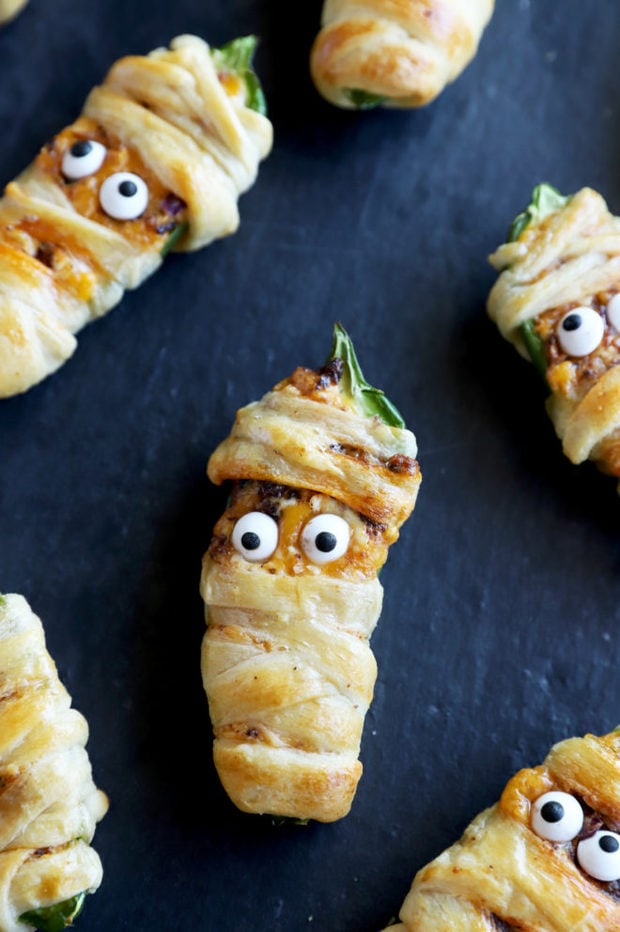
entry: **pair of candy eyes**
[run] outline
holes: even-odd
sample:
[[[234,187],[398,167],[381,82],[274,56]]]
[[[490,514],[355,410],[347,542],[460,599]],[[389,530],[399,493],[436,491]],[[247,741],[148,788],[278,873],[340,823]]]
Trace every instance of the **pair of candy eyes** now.
[[[573,309],[564,315],[557,328],[558,341],[563,352],[570,356],[581,357],[588,355],[598,347],[604,337],[605,325],[603,317],[592,308],[587,306]],[[607,306],[606,311],[607,320],[616,330],[620,332],[620,293],[612,297]]]
[[[550,791],[537,799],[532,806],[531,823],[533,831],[541,837],[553,842],[568,842],[576,838],[583,826],[584,814],[581,806],[577,799],[570,794],[559,791]],[[620,834],[607,830],[598,830],[592,835],[578,842],[576,852],[577,861],[584,871],[595,879],[604,882],[620,880]]]
[[[316,515],[307,522],[301,533],[301,546],[307,557],[315,564],[322,565],[333,561],[344,555],[348,547],[350,536],[350,529],[348,523],[336,514],[325,513]],[[255,511],[245,514],[235,523],[231,537],[234,548],[249,562],[264,562],[275,552],[278,542],[278,524],[272,517],[262,512]]]
[[[138,218],[147,207],[149,195],[148,187],[141,177],[131,172],[116,172],[104,180],[99,190],[99,199],[101,207],[108,216],[118,220],[129,220]],[[64,154],[61,166],[62,173],[67,180],[75,181],[95,173],[103,164],[107,150],[102,144],[94,140],[83,139],[75,142]]]

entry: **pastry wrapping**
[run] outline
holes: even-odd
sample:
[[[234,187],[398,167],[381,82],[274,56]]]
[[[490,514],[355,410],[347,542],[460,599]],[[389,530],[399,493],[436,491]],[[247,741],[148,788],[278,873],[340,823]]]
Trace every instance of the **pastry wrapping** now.
[[[322,13],[322,27],[312,47],[310,59],[311,74],[318,91],[330,102],[344,108],[366,108],[379,105],[408,108],[424,106],[438,96],[447,84],[455,80],[475,55],[484,29],[493,13],[494,0],[375,0],[325,0]]]
[[[83,716],[71,706],[71,698],[59,679],[55,664],[46,649],[43,626],[21,594],[0,595],[0,932],[24,932],[28,929],[61,929],[77,915],[86,894],[95,892],[102,880],[101,860],[90,844],[98,821],[106,814],[108,799],[93,783],[90,761],[85,747],[89,729]]]
[[[331,822],[348,813],[363,768],[358,758],[365,714],[371,701],[378,668],[368,642],[380,614],[383,592],[377,573],[414,506],[421,478],[415,438],[384,394],[365,383],[347,334],[337,325],[332,353],[328,364],[317,371],[300,367],[261,399],[238,411],[231,433],[211,455],[208,476],[216,484],[232,481],[230,503],[217,523],[204,561],[200,589],[206,605],[207,628],[202,647],[202,675],[214,731],[214,761],[222,784],[235,805],[246,812]]]
[[[506,241],[489,259],[500,274],[488,298],[488,312],[504,337],[512,342],[523,356],[533,361],[544,377],[550,392],[546,406],[567,457],[575,465],[591,459],[605,472],[620,478],[620,298],[616,297],[620,291],[620,219],[611,214],[601,194],[587,187],[566,198],[546,183],[535,188],[531,204],[514,221]]]
[[[539,932],[611,932],[620,928],[620,833],[620,733],[616,731],[602,737],[592,735],[564,740],[553,747],[541,766],[521,770],[509,780],[498,802],[478,815],[466,829],[461,839],[418,872],[400,912],[400,924],[389,927],[389,932],[485,932],[528,930]]]
[[[146,56],[124,56],[113,65],[102,84],[91,91],[77,120],[52,139],[19,177],[8,184],[0,201],[0,398],[22,392],[56,370],[76,348],[75,333],[119,302],[125,290],[137,287],[159,267],[169,249],[194,250],[235,231],[239,222],[238,197],[254,183],[260,161],[268,154],[272,143],[272,125],[264,114],[264,97],[250,63],[256,39],[247,36],[215,50],[197,36],[183,35]]]
[[[12,20],[25,7],[28,0],[0,0],[0,26]]]

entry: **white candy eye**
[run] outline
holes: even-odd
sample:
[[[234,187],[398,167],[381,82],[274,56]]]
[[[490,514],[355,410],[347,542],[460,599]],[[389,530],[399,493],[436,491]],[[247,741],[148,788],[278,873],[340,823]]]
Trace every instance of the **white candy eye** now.
[[[236,522],[232,534],[232,543],[236,550],[249,562],[262,562],[268,559],[276,549],[278,541],[278,526],[275,520],[265,513],[253,511],[244,515]]]
[[[599,830],[594,835],[579,842],[577,849],[577,859],[580,865],[590,876],[599,881],[610,882],[620,879],[620,837],[617,833],[606,830]]]
[[[558,340],[564,353],[571,356],[578,357],[586,356],[595,350],[603,338],[605,326],[602,317],[592,307],[583,306],[574,309],[564,315],[558,326],[557,331]]]
[[[531,815],[531,826],[534,832],[541,837],[554,842],[568,842],[577,836],[582,827],[584,818],[582,808],[577,799],[570,794],[559,791],[551,791],[544,794],[533,803]]]
[[[105,213],[114,219],[123,220],[137,219],[147,207],[149,194],[147,185],[138,175],[128,172],[118,172],[111,175],[102,183],[99,194],[100,204]]]
[[[608,321],[616,330],[620,331],[620,293],[613,296],[607,305],[606,312]]]
[[[103,163],[106,155],[106,148],[100,143],[94,140],[81,139],[75,141],[64,154],[61,166],[62,174],[69,180],[77,180],[97,172]]]
[[[310,560],[319,565],[331,562],[342,556],[346,551],[349,543],[350,531],[348,523],[342,518],[333,514],[325,513],[312,518],[305,526],[302,532],[301,540],[304,551]]]

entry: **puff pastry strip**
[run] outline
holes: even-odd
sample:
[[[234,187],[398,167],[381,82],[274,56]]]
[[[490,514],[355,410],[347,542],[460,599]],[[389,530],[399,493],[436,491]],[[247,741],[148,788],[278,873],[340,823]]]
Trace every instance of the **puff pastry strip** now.
[[[268,154],[272,143],[272,123],[256,109],[257,83],[249,64],[254,41],[250,36],[214,51],[199,37],[184,35],[173,39],[169,49],[158,49],[145,56],[127,56],[114,64],[102,84],[89,94],[80,117],[45,146],[31,166],[9,185],[0,201],[0,398],[25,390],[57,369],[76,348],[75,333],[87,323],[105,313],[120,300],[125,289],[136,287],[158,268],[168,249],[194,250],[235,231],[239,222],[237,198],[254,183],[260,160]],[[104,154],[89,173],[75,175],[75,163],[92,155],[72,156],[82,145]],[[121,201],[124,219],[104,205],[105,186],[118,181],[110,196]],[[138,215],[131,215],[131,200],[142,196],[145,185],[147,202]]]
[[[541,766],[519,771],[507,784],[498,803],[476,816],[459,841],[418,872],[402,908],[399,925],[389,927],[389,932],[492,932],[518,930],[522,932],[609,932],[620,928],[620,905],[617,880],[600,880],[594,875],[620,875],[620,734],[616,732],[600,737],[589,735],[564,741],[554,746]],[[535,809],[548,799],[549,792],[563,808],[563,816],[549,809],[550,822],[534,818]],[[564,841],[553,840],[547,836],[562,826],[563,819],[568,827]],[[567,817],[576,809],[577,820],[571,829]]]
[[[322,15],[322,28],[313,45],[310,60],[311,73],[317,89],[329,101],[343,108],[367,107],[380,104],[393,107],[418,107],[430,102],[459,75],[476,54],[481,35],[493,12],[494,0],[345,0],[325,0]]]
[[[377,666],[368,642],[380,614],[383,591],[376,574],[414,505],[420,481],[415,438],[383,395],[365,384],[346,333],[337,327],[331,361],[319,371],[300,368],[261,399],[240,410],[229,437],[212,453],[207,472],[215,484],[233,480],[231,501],[216,526],[204,563],[200,589],[206,605],[207,630],[203,641],[202,673],[215,735],[214,760],[221,782],[234,803],[243,811],[330,822],[348,813],[362,770],[358,757],[364,718],[373,694]]]
[[[84,894],[95,892],[102,880],[101,862],[90,844],[97,824],[109,806],[106,797],[93,783],[89,758],[85,749],[89,729],[83,716],[71,707],[71,699],[59,679],[54,662],[47,651],[42,624],[21,595],[0,595],[0,932],[22,932],[29,928],[45,928],[35,920],[37,911],[48,909],[69,917],[78,911]]]
[[[620,290],[620,219],[612,215],[600,194],[588,187],[566,198],[546,184],[536,187],[531,205],[517,219],[508,240],[489,259],[500,274],[488,298],[488,311],[503,335],[527,358],[534,359],[544,375],[551,393],[546,405],[567,457],[576,465],[590,458],[604,471],[620,478],[620,331],[614,322],[613,299]],[[591,325],[597,330],[592,340],[581,344],[578,338],[573,352],[567,350],[566,333],[572,333],[572,342]]]
[[[28,0],[0,0],[0,24],[5,24],[16,16],[25,7]]]

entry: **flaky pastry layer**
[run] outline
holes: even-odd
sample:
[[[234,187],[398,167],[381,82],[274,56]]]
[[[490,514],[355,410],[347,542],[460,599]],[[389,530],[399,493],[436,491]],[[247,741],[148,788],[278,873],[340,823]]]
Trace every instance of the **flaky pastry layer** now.
[[[568,199],[566,205],[526,229],[516,241],[502,244],[490,258],[493,265],[500,273],[489,295],[488,312],[504,337],[512,342],[523,356],[527,356],[520,329],[522,325],[556,309],[560,312],[582,305],[590,306],[601,300],[599,296],[614,294],[620,287],[620,219],[612,215],[600,193],[585,187]],[[580,377],[560,378],[560,372],[549,380],[552,392],[547,403],[548,410],[567,457],[575,464],[591,459],[606,471],[620,476],[620,375],[617,365],[620,360],[620,352],[610,348],[611,336],[607,341],[605,361],[599,360],[600,352],[595,350],[587,364],[582,363]],[[563,368],[569,373],[576,363],[566,361]]]
[[[620,928],[620,904],[612,885],[594,880],[577,865],[573,843],[555,843],[538,836],[530,826],[531,803],[551,789],[575,795],[589,808],[591,821],[617,832],[620,825],[620,735],[616,732],[603,737],[571,738],[554,746],[541,766],[519,771],[507,784],[499,802],[476,817],[458,842],[417,873],[400,913],[401,925],[388,928],[413,932],[497,932],[497,928],[527,932],[608,932]]]
[[[102,881],[102,867],[98,856],[90,845],[97,823],[107,811],[107,798],[93,783],[90,763],[85,747],[89,730],[84,717],[71,706],[71,698],[60,681],[54,663],[46,649],[42,625],[21,595],[11,594],[0,597],[0,929],[4,932],[22,932],[30,927],[18,918],[26,912],[60,903],[84,892],[94,892]]]
[[[357,105],[350,91],[359,91],[381,98],[384,106],[417,107],[429,103],[452,81],[458,76],[475,55],[483,31],[493,11],[493,0],[408,0],[326,0],[323,7],[322,28],[314,43],[311,53],[311,73],[317,89],[328,100],[341,107],[352,108]]]
[[[114,63],[103,83],[90,92],[80,117],[57,136],[16,180],[9,183],[0,202],[0,398],[25,390],[56,370],[76,349],[75,333],[118,303],[126,289],[135,288],[160,266],[172,230],[186,231],[173,248],[192,251],[233,232],[239,224],[237,197],[254,182],[260,160],[268,154],[272,143],[272,127],[267,118],[247,107],[241,94],[228,92],[220,79],[209,46],[199,37],[184,35],[173,39],[169,49],[158,49],[145,56],[127,56]],[[149,205],[137,219],[115,220],[99,208],[98,192],[105,179],[117,171],[129,171],[143,179],[149,187]],[[90,178],[71,180],[62,176],[62,157],[76,141],[93,139],[107,148],[104,163]]]

